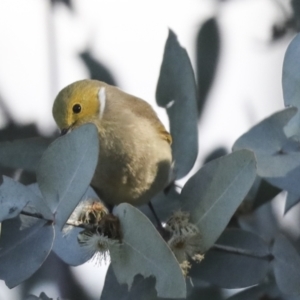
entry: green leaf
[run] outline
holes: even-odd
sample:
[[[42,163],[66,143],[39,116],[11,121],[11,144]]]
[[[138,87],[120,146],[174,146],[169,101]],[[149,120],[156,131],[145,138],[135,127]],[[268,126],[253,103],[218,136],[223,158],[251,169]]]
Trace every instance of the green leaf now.
[[[46,221],[22,216],[22,219],[26,221],[23,226],[19,218],[7,220],[2,223],[2,229],[0,243],[0,278],[4,280],[7,286],[11,288],[19,284],[23,281],[27,279],[37,271],[46,259],[51,250],[54,238],[54,233],[53,226],[47,223]],[[30,223],[30,228],[25,226]]]
[[[283,293],[291,295],[300,295],[300,257],[297,251],[285,236],[279,235],[275,240],[272,250],[272,254],[274,255],[274,272],[277,284],[279,288]]]
[[[241,150],[212,161],[203,166],[195,175],[191,177],[182,190],[181,197],[184,204],[183,209],[189,211],[191,215],[191,221],[198,226],[202,239],[202,253],[206,252],[216,241],[227,225],[230,219],[249,191],[256,177],[255,159],[252,152],[247,150]]]
[[[43,155],[38,168],[37,175],[37,179],[39,186],[44,198],[48,204],[56,218],[56,226],[62,228],[70,215],[86,191],[90,183],[94,173],[98,159],[99,150],[98,141],[98,133],[96,127],[92,124],[86,124],[74,130],[70,133],[59,138],[50,145]]]
[[[36,172],[38,164],[41,158],[44,151],[46,150],[52,139],[50,139],[39,137],[34,138],[20,139],[12,141],[0,142],[0,164],[5,167],[16,169],[23,169],[29,171]]]
[[[177,179],[184,177],[190,171],[194,164],[198,153],[198,137],[197,120],[198,116],[197,109],[197,90],[193,70],[189,58],[185,49],[181,47],[174,32],[169,29],[169,35],[165,46],[163,59],[156,91],[156,98],[158,105],[166,108],[170,123],[170,129],[173,140],[172,149],[173,160],[175,161],[175,170]]]
[[[223,288],[240,288],[250,286],[258,283],[263,280],[266,275],[269,268],[269,249],[268,244],[263,241],[260,237],[252,233],[237,229],[232,229],[228,230],[225,230],[216,243],[216,246],[206,253],[203,261],[198,264],[194,264],[192,269],[189,275],[193,278],[196,278],[213,284]]]
[[[123,236],[122,240],[123,244],[118,251],[110,251],[113,270],[120,284],[126,283],[130,288],[133,282],[135,275],[140,274],[144,277],[154,276],[156,280],[155,288],[159,297],[168,298],[184,298],[186,295],[186,287],[184,278],[180,267],[173,253],[149,220],[137,209],[128,204],[124,203],[116,207],[113,212],[119,219]]]

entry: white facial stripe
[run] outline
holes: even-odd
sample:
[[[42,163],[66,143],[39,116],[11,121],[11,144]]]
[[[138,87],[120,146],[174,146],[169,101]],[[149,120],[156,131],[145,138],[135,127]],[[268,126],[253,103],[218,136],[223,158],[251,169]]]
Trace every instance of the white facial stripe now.
[[[106,94],[105,87],[101,87],[98,93],[98,99],[100,104],[100,108],[99,117],[101,119],[103,115],[106,103]]]

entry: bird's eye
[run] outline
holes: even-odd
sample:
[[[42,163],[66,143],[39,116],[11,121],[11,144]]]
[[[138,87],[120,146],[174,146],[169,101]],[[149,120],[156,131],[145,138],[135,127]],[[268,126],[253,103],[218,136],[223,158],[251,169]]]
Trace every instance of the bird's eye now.
[[[72,111],[76,114],[80,113],[81,111],[81,105],[79,104],[75,104],[72,109],[74,110]]]

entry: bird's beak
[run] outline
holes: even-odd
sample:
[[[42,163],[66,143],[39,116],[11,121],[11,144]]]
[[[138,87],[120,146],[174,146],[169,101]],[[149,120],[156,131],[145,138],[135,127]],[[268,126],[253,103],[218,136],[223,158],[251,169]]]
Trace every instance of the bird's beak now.
[[[68,133],[70,129],[71,128],[63,128],[61,131],[61,136],[62,136]]]

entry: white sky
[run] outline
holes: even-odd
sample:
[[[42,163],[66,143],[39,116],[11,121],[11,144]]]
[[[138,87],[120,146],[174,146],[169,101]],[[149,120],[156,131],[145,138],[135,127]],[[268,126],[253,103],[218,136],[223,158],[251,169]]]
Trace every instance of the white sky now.
[[[155,90],[163,52],[169,26],[177,34],[181,45],[187,49],[193,64],[195,60],[195,39],[201,23],[213,15],[217,16],[221,31],[222,45],[221,54],[217,77],[209,97],[205,113],[199,125],[200,160],[210,151],[217,146],[226,145],[229,149],[234,141],[252,125],[273,112],[283,107],[281,84],[281,71],[284,53],[292,36],[287,37],[276,43],[270,43],[271,29],[274,22],[280,24],[284,17],[281,10],[270,0],[231,0],[219,5],[212,0],[154,0],[150,1],[130,0],[104,0],[74,1],[75,13],[70,12],[64,5],[56,6],[54,17],[51,13],[49,1],[31,0],[0,0],[0,95],[7,100],[6,104],[17,122],[23,123],[36,122],[41,131],[46,133],[56,128],[51,113],[52,103],[59,90],[73,81],[87,77],[87,71],[77,55],[88,46],[92,49],[94,55],[111,70],[121,88],[128,92],[144,99],[155,105]],[[98,299],[101,288],[100,269],[91,263],[74,270],[94,297]],[[0,281],[0,298],[15,299],[12,294],[5,297],[1,294],[7,290]],[[164,123],[168,123],[164,110],[155,107]],[[83,275],[82,268],[89,269],[89,275]],[[0,125],[5,121],[0,113]],[[54,36],[50,37],[49,32],[54,29]],[[47,295],[56,298],[55,294]]]

